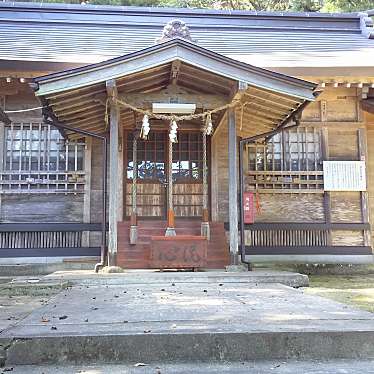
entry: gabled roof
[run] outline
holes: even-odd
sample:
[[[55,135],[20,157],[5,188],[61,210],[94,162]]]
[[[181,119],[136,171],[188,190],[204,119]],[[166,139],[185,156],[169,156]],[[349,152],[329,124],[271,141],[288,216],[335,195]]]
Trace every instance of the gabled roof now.
[[[142,50],[103,62],[48,75],[33,79],[41,87],[35,92],[39,96],[44,96],[75,89],[136,73],[178,60],[221,76],[237,81],[241,81],[255,87],[266,89],[292,96],[305,100],[314,101],[313,91],[316,85],[312,83],[237,61],[205,49],[195,44],[179,38],[176,38]]]
[[[200,46],[232,58],[258,66],[271,68],[286,67],[367,67],[373,66],[374,56],[374,39],[368,39],[371,27],[366,27],[365,16],[356,13],[348,14],[255,12],[179,9],[143,8],[58,4],[12,3],[0,3],[0,60],[40,61],[78,63],[90,63],[102,61],[136,51],[152,45],[155,39],[160,36],[163,26],[172,19],[177,18],[185,22]]]
[[[243,126],[247,132],[254,133],[265,132],[286,124],[291,117],[307,103],[314,100],[314,91],[316,84],[259,68],[240,62],[207,50],[191,42],[176,38],[133,53],[103,62],[48,75],[34,79],[36,94],[40,97],[44,106],[48,106],[60,123],[84,130],[101,132],[105,131],[104,120],[105,114],[106,82],[115,78],[120,96],[135,92],[145,98],[151,92],[157,92],[170,86],[174,65],[179,65],[175,84],[185,88],[194,94],[205,93],[218,96],[227,103],[232,100],[232,96],[240,85],[251,104],[244,107],[241,116],[248,125]],[[121,119],[124,126],[132,128],[134,121],[134,114],[127,108],[122,108]]]

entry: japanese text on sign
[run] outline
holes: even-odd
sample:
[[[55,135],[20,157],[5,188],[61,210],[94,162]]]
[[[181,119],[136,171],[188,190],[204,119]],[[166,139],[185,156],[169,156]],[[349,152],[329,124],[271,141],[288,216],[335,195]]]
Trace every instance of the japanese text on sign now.
[[[365,161],[324,161],[323,164],[324,186],[324,190],[329,191],[366,191],[366,182]]]

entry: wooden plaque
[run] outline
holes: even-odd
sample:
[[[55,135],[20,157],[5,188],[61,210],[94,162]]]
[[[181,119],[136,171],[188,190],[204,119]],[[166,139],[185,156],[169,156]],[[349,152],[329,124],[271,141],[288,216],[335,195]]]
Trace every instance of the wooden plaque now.
[[[155,268],[159,268],[163,269],[168,268],[197,268],[206,266],[207,262],[207,238],[200,236],[176,235],[178,236],[171,236],[167,237],[163,236],[153,236],[151,239],[151,266]]]

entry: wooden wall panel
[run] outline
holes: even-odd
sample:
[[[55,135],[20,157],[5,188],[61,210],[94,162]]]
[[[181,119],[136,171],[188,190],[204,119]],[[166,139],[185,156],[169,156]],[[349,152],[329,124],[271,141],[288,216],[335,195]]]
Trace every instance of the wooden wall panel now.
[[[338,98],[334,100],[329,100],[327,103],[327,121],[332,121],[336,122],[343,121],[341,122],[348,121],[356,121],[358,118],[356,97],[347,97],[343,96],[342,98]]]
[[[360,192],[330,192],[331,200],[331,221],[335,223],[336,222],[361,222],[361,207]]]
[[[212,183],[215,183],[215,188],[217,207],[217,221],[228,221],[228,148],[228,130],[227,123],[225,120],[221,125],[218,131],[213,138],[213,150],[214,148],[213,159],[214,157],[212,172]]]
[[[316,101],[316,102],[311,103],[303,110],[302,115],[302,121],[310,121],[312,122],[317,121],[315,122],[321,121],[321,105],[320,101]]]
[[[255,222],[324,222],[323,198],[322,194],[260,194],[260,202],[261,212],[260,214],[256,213]]]
[[[322,112],[321,119],[322,121],[339,122],[348,122],[357,121],[359,116],[358,116],[357,93],[357,88],[342,88],[344,87],[337,88],[331,87],[327,87],[318,98],[318,101],[326,103],[325,116]]]
[[[13,194],[11,195],[3,195],[2,200],[0,216],[0,222],[83,222],[83,194],[75,195],[71,194],[67,195],[59,194],[31,195],[21,194]]]
[[[343,231],[337,230],[331,232],[332,244],[332,245],[339,246],[362,246],[364,245],[364,241],[363,232],[361,231],[351,231],[345,230]]]
[[[344,161],[351,160],[358,160],[358,143],[357,130],[344,129],[328,128],[329,150],[329,154],[330,160],[340,160]]]
[[[102,156],[102,142],[97,139],[92,139],[91,170],[91,212],[90,217],[92,223],[101,222],[102,216],[102,173],[103,175],[102,168],[103,159]]]

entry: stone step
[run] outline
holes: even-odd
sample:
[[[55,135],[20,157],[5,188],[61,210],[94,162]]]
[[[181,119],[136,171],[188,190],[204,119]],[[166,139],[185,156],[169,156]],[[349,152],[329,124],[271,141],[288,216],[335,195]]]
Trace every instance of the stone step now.
[[[275,360],[205,363],[206,362],[172,363],[159,362],[155,363],[114,364],[76,365],[64,365],[54,366],[19,365],[12,367],[11,374],[32,374],[39,373],[50,374],[83,373],[136,374],[143,373],[150,373],[154,374],[158,373],[177,374],[191,373],[196,374],[246,374],[250,373],[263,374],[275,373],[280,374],[300,373],[329,374],[345,373],[354,374],[373,373],[374,360],[357,359],[353,360],[341,359],[336,360]]]
[[[0,344],[7,345],[4,362],[7,366],[20,365],[76,364],[121,363],[134,364],[140,362],[154,363],[197,362],[231,362],[255,360],[287,360],[292,359],[311,360],[352,359],[359,357],[363,359],[374,359],[374,331],[357,331],[349,333],[331,332],[270,332],[266,333],[258,332],[201,332],[197,331],[186,333],[135,333],[124,334],[119,332],[111,333],[89,334],[85,333],[48,336],[17,336],[12,340],[0,339]],[[144,331],[148,331],[146,326]]]
[[[151,365],[156,362],[167,363],[223,363],[265,360],[282,360],[367,359],[374,358],[374,317],[372,313],[362,311],[319,297],[305,294],[299,290],[275,284],[254,285],[241,283],[179,283],[159,282],[148,279],[147,283],[124,284],[119,286],[85,286],[81,283],[59,294],[16,325],[0,334],[0,355],[3,365],[10,366],[23,364],[48,365],[118,363],[125,364],[146,363]]]

